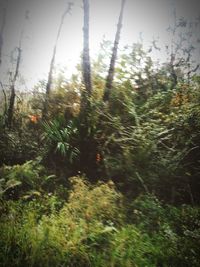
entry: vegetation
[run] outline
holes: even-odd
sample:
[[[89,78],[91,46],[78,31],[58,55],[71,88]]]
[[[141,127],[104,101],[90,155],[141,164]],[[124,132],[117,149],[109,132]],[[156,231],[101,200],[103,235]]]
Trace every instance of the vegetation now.
[[[185,47],[183,42],[171,52],[169,59],[158,67],[149,52],[145,50],[141,42],[125,48],[116,59],[120,32],[122,25],[122,15],[125,1],[122,1],[116,40],[114,47],[107,41],[102,42],[102,48],[97,59],[90,62],[89,47],[89,1],[84,0],[84,36],[83,67],[78,66],[78,72],[68,82],[62,74],[55,78],[51,75],[54,67],[55,53],[51,64],[48,83],[49,90],[40,91],[43,84],[39,84],[29,96],[21,97],[21,101],[15,97],[12,108],[12,118],[8,119],[9,108],[3,101],[0,123],[0,266],[5,267],[20,267],[24,266],[37,267],[103,267],[200,267],[200,164],[200,78],[196,63],[192,66],[192,50]],[[173,35],[187,26],[187,22],[180,20],[176,25]],[[109,66],[105,64],[111,50],[114,65]],[[12,85],[14,89],[19,69],[18,65]],[[64,18],[71,7],[71,2],[61,20],[60,29]],[[105,70],[112,76],[110,82]],[[172,57],[176,48],[176,58]],[[109,88],[109,92],[105,99],[105,93]],[[84,78],[81,82],[81,73]]]

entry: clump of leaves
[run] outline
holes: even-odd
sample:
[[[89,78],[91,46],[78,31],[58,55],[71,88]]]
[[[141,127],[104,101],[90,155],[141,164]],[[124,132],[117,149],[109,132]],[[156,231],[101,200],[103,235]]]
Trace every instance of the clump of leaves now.
[[[99,182],[98,186],[94,186],[90,185],[87,181],[82,179],[79,177],[74,177],[70,179],[72,186],[72,190],[69,196],[69,203],[67,206],[67,210],[70,211],[71,215],[75,214],[79,218],[84,218],[90,222],[95,219],[100,220],[105,222],[105,223],[110,221],[118,223],[123,219],[121,215],[122,201],[122,195],[115,190],[114,182],[110,181],[107,183]]]
[[[143,232],[147,233],[151,241],[152,249],[149,255],[154,262],[158,264],[163,264],[163,266],[182,266],[186,267],[191,265],[196,267],[200,264],[198,255],[200,254],[199,247],[200,223],[200,211],[199,207],[193,207],[185,205],[178,207],[174,207],[170,205],[165,205],[158,200],[154,195],[143,195],[134,200],[129,211],[130,216],[129,217],[129,222],[133,223]]]
[[[44,129],[44,134],[43,138],[47,141],[47,148],[48,152],[46,153],[57,153],[64,157],[71,163],[72,163],[74,159],[78,157],[79,153],[79,149],[76,146],[76,141],[78,134],[78,129],[75,120],[71,121],[69,121],[67,125],[61,125],[64,123],[58,120],[54,120],[52,121],[43,123]]]
[[[40,149],[38,145],[38,134],[35,134],[35,131],[33,131],[27,128],[21,129],[20,128],[11,130],[10,130],[2,128],[0,130],[0,152],[1,156],[0,161],[0,167],[4,164],[8,165],[21,164],[36,157],[39,153]]]
[[[44,189],[47,193],[50,189],[54,188],[55,175],[48,175],[44,167],[40,164],[38,163],[39,159],[35,161],[28,161],[21,165],[7,166],[3,166],[0,170],[0,193],[2,198],[20,199],[18,198],[27,199],[36,197],[40,197],[44,191]]]

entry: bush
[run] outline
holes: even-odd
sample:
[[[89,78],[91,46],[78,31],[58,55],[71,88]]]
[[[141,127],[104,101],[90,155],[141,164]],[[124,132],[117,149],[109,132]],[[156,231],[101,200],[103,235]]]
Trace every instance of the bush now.
[[[119,225],[122,221],[122,212],[120,208],[120,204],[121,195],[116,192],[112,183],[92,186],[79,178],[72,178],[73,186],[69,196],[69,200],[60,211],[52,210],[51,214],[40,214],[41,210],[37,208],[36,203],[23,204],[10,202],[10,207],[7,206],[2,216],[0,224],[1,239],[0,244],[0,260],[3,266],[43,266],[91,266],[91,261],[94,261],[93,256],[96,252],[99,256],[109,252],[105,249],[110,247],[111,237],[116,230],[115,226]]]
[[[148,234],[152,247],[150,255],[152,260],[156,263],[166,267],[171,266],[175,267],[182,266],[182,267],[193,266],[197,267],[200,263],[198,256],[200,252],[199,248],[200,246],[199,240],[200,234],[200,211],[199,207],[193,207],[185,205],[178,207],[174,207],[170,205],[165,206],[154,196],[148,195],[146,196],[141,196],[132,203],[129,212],[131,214],[132,222],[142,231]]]
[[[7,166],[3,166],[0,170],[0,195],[5,199],[18,199],[20,198],[25,200],[28,199],[40,197],[45,191],[47,192],[52,191],[55,187],[55,175],[48,175],[44,167],[40,164],[39,159],[35,161],[28,161],[21,165]]]
[[[39,142],[38,129],[36,132],[33,128],[32,130],[23,128],[25,129],[11,130],[9,131],[2,128],[0,130],[0,151],[1,155],[0,160],[0,167],[4,164],[8,165],[21,164],[36,157],[39,154],[40,150]]]

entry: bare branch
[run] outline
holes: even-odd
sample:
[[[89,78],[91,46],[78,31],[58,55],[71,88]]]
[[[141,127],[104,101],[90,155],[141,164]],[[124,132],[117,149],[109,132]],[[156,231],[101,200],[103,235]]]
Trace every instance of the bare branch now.
[[[45,100],[44,104],[42,117],[45,118],[47,114],[48,108],[49,97],[51,89],[52,82],[53,76],[53,71],[55,63],[55,59],[56,55],[57,45],[61,32],[64,21],[65,18],[68,13],[70,13],[73,3],[71,2],[69,2],[67,7],[66,9],[62,15],[61,20],[59,25],[57,34],[53,50],[53,52],[51,60],[49,72],[48,76],[48,80],[46,86],[46,93]]]

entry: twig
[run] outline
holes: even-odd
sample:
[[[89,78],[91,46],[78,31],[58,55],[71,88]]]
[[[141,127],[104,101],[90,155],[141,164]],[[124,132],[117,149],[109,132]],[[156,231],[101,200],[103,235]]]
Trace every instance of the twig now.
[[[141,183],[144,189],[147,194],[150,194],[150,192],[147,186],[144,182],[142,178],[139,174],[140,173],[136,172],[135,173],[138,179]]]

